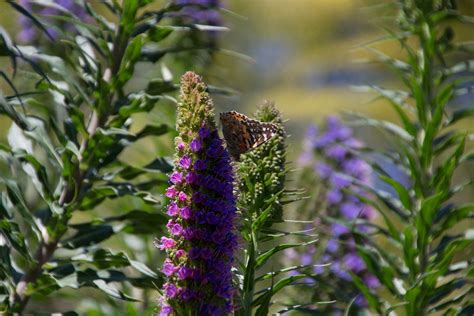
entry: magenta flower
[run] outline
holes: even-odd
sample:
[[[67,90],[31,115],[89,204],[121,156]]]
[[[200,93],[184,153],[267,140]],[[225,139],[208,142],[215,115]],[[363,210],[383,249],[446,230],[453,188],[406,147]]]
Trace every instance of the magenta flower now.
[[[172,308],[168,315],[227,315],[233,311],[232,300],[233,292],[231,271],[237,242],[234,227],[236,212],[235,199],[233,195],[233,172],[229,155],[225,149],[222,141],[219,137],[214,119],[212,103],[199,76],[189,72],[183,76],[177,122],[178,138],[175,143],[177,147],[174,171],[170,175],[171,185],[164,194],[170,199],[166,213],[172,217],[167,225],[169,236],[161,238],[160,249],[166,250],[167,256],[162,271],[167,277],[163,290],[163,300],[165,304],[161,306],[161,311],[168,306]]]
[[[187,200],[187,196],[186,193],[182,192],[179,192],[178,196],[178,200],[181,202],[185,202]]]
[[[191,151],[195,152],[195,153],[199,151],[200,151],[201,147],[202,149],[202,144],[200,140],[199,139],[195,139],[191,141],[190,146]]]
[[[188,206],[184,206],[181,210],[180,214],[183,219],[187,219],[186,220],[191,218],[191,208]]]
[[[167,305],[162,305],[161,307],[159,316],[170,316],[173,312],[173,308],[171,306]]]
[[[165,291],[167,297],[174,298],[178,294],[178,290],[179,290],[176,286],[176,285],[169,283],[165,283],[163,286],[163,288]]]
[[[173,172],[173,173],[170,177],[170,181],[174,184],[178,184],[182,182],[183,180],[183,174],[180,172]]]
[[[163,265],[162,272],[168,277],[172,275],[176,272],[176,268],[173,264],[171,260],[167,259],[166,259]]]
[[[180,159],[179,164],[180,166],[185,169],[189,169],[192,163],[192,161],[191,157],[187,156],[184,156]]]
[[[167,188],[165,194],[166,197],[170,198],[174,198],[178,193],[175,187],[172,186],[172,187]]]
[[[161,239],[161,243],[160,248],[161,250],[168,249],[172,248],[176,243],[177,242],[173,239],[172,238],[162,237]]]
[[[168,205],[167,210],[168,210],[167,213],[169,216],[175,216],[179,214],[180,213],[180,209],[176,203],[174,202],[172,202]]]
[[[186,252],[182,249],[180,249],[175,252],[175,256],[176,258],[180,258],[186,256]]]

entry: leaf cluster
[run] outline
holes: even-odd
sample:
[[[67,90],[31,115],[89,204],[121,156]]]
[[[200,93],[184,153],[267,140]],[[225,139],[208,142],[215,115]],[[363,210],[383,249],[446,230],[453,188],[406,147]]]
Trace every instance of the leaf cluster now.
[[[0,144],[0,158],[2,174],[0,178],[0,311],[7,313],[22,312],[32,296],[40,298],[66,287],[72,288],[93,287],[116,299],[137,301],[114,284],[141,289],[154,288],[162,283],[161,275],[124,253],[106,249],[104,243],[120,233],[141,234],[160,234],[167,219],[157,208],[161,207],[161,193],[167,182],[166,174],[173,168],[168,157],[158,157],[141,166],[130,165],[119,158],[122,154],[146,138],[164,136],[174,129],[165,121],[136,128],[137,118],[173,100],[177,85],[173,81],[173,72],[165,65],[164,56],[171,58],[192,47],[173,46],[173,34],[198,29],[193,25],[172,25],[169,18],[183,6],[169,5],[157,10],[144,10],[151,1],[104,1],[93,5],[88,1],[78,1],[93,21],[87,24],[53,1],[39,0],[34,4],[43,9],[55,9],[58,15],[48,15],[48,19],[27,10],[15,1],[8,1],[12,8],[29,19],[48,36],[47,26],[54,19],[73,24],[76,29],[73,33],[59,29],[61,40],[53,44],[62,47],[60,54],[49,53],[42,47],[24,46],[16,44],[5,30],[0,27],[0,55],[10,58],[13,74],[0,72],[2,79],[11,87],[12,95],[0,93],[0,115],[6,116],[13,122],[9,137],[9,144]],[[161,75],[138,88],[130,84],[135,75],[137,64],[146,62],[161,65]],[[135,208],[121,210],[117,216],[97,212],[109,201],[115,199],[131,201]],[[20,81],[25,74],[35,80],[31,87]]]
[[[473,154],[467,149],[470,141],[467,131],[460,126],[461,120],[471,120],[474,113],[472,104],[458,105],[456,97],[470,89],[471,63],[472,51],[467,43],[455,42],[452,25],[456,22],[472,23],[472,18],[462,15],[456,8],[454,1],[437,1],[399,0],[392,3],[397,15],[396,25],[386,28],[389,39],[398,42],[404,54],[403,58],[392,57],[374,48],[372,44],[366,47],[377,60],[390,68],[403,87],[403,91],[377,86],[366,87],[386,100],[398,116],[399,124],[357,116],[352,123],[372,126],[383,132],[396,147],[376,152],[381,159],[372,159],[373,166],[389,190],[366,186],[375,196],[375,200],[359,197],[378,210],[383,221],[383,225],[378,226],[379,238],[375,239],[356,232],[360,253],[368,267],[390,294],[389,298],[371,294],[361,281],[354,280],[366,297],[371,308],[383,315],[403,310],[406,315],[425,315],[437,312],[447,315],[467,315],[472,313],[472,256],[463,257],[463,253],[472,245],[472,230],[460,231],[473,216],[474,206],[471,201],[460,203],[459,194],[472,183],[472,179],[459,179],[456,173],[472,160]],[[387,164],[395,167],[403,177],[394,177],[386,169]],[[400,181],[404,177],[411,180],[409,184]]]

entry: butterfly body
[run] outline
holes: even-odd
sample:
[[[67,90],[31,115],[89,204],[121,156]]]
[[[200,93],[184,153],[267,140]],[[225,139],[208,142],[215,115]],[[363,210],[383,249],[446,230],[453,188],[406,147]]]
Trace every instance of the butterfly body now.
[[[235,160],[239,160],[240,155],[258,147],[266,142],[274,136],[278,129],[278,125],[271,123],[262,122],[250,118],[245,115],[234,111],[220,113],[220,122],[221,120],[223,134],[227,144],[227,148],[229,152]]]

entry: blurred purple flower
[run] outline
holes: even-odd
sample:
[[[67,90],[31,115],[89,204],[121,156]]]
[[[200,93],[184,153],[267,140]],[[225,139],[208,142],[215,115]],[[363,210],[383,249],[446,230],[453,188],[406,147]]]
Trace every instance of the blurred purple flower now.
[[[35,13],[43,16],[47,23],[56,26],[54,27],[46,27],[49,36],[57,40],[60,36],[59,30],[69,33],[76,34],[76,27],[73,23],[59,21],[55,19],[46,17],[49,15],[63,15],[65,14],[58,9],[50,7],[44,7],[32,0],[20,0],[19,4],[29,12],[35,14]],[[21,30],[16,37],[21,42],[29,44],[36,40],[40,39],[42,35],[42,31],[35,26],[31,19],[23,15],[21,15],[18,20]],[[77,2],[73,0],[57,0],[54,4],[61,6],[72,15],[84,22],[92,23],[92,18],[87,13],[84,7],[83,7]]]
[[[176,15],[182,18],[188,20],[193,23],[211,25],[217,26],[222,24],[222,19],[220,14],[218,11],[221,5],[220,0],[174,0],[175,4],[184,6],[183,9]]]
[[[314,126],[309,126],[303,145],[303,152],[300,161],[302,167],[313,167],[314,172],[319,176],[323,190],[321,197],[325,200],[322,204],[328,206],[323,215],[319,218],[317,226],[326,233],[326,247],[319,258],[315,258],[309,248],[299,254],[298,263],[303,264],[311,264],[311,262],[319,264],[332,263],[328,270],[316,265],[312,270],[330,284],[336,278],[344,291],[358,297],[360,308],[364,306],[365,301],[357,288],[352,284],[351,272],[363,280],[370,289],[375,290],[379,285],[377,279],[369,273],[364,261],[357,253],[354,240],[351,232],[355,229],[363,232],[369,230],[369,225],[354,224],[355,219],[371,220],[375,213],[372,208],[362,203],[358,196],[369,196],[358,183],[371,184],[372,169],[369,164],[355,154],[354,150],[362,147],[362,143],[354,137],[352,129],[346,126],[336,116],[332,116],[327,119],[325,128],[319,130]],[[335,314],[342,311],[335,306],[329,313]],[[325,216],[336,220],[326,221]],[[323,296],[317,298],[323,300]],[[337,290],[334,295],[338,295]]]
[[[172,314],[173,312],[173,308],[171,306],[167,305],[162,305],[161,307],[159,316],[168,316]]]

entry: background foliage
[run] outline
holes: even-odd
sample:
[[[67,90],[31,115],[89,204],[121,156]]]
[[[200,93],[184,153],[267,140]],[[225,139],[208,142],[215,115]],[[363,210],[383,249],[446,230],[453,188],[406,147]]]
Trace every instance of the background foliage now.
[[[473,23],[473,18],[458,13],[456,1],[396,1],[393,5],[397,18],[387,28],[388,36],[382,40],[393,40],[399,43],[403,54],[399,57],[384,53],[369,44],[365,47],[375,55],[376,60],[386,65],[393,71],[400,83],[395,89],[372,85],[367,88],[377,91],[397,113],[399,124],[359,117],[355,122],[377,127],[392,141],[390,148],[376,151],[380,159],[397,165],[398,179],[388,174],[380,163],[374,162],[373,166],[378,170],[380,179],[388,185],[386,190],[369,186],[369,190],[376,196],[376,200],[368,198],[363,199],[378,210],[384,221],[378,229],[378,237],[368,236],[362,231],[354,230],[355,237],[360,246],[359,251],[370,271],[375,275],[390,294],[387,298],[371,294],[367,287],[353,275],[354,282],[365,295],[372,310],[383,314],[402,311],[407,315],[425,315],[437,312],[447,315],[468,315],[473,313],[472,295],[473,281],[471,269],[473,256],[463,256],[465,250],[472,245],[473,229],[463,229],[462,225],[472,218],[474,209],[471,200],[465,203],[457,199],[464,189],[472,184],[472,179],[467,177],[455,181],[454,174],[464,164],[469,164],[473,153],[465,148],[471,139],[467,131],[459,126],[459,122],[472,116],[472,100],[464,106],[459,105],[459,99],[472,85],[469,62],[473,52],[470,43],[454,41],[453,21],[464,23]],[[409,180],[407,184],[399,180],[403,176]],[[366,186],[360,182],[355,182],[362,187]]]
[[[161,194],[167,182],[166,174],[171,168],[165,144],[155,151],[150,161],[127,161],[121,157],[124,152],[138,150],[146,138],[156,138],[172,132],[175,83],[173,73],[180,70],[183,58],[189,64],[192,59],[188,56],[179,56],[180,52],[209,47],[209,41],[200,42],[199,29],[191,19],[177,18],[186,5],[169,4],[158,9],[144,10],[151,1],[104,2],[93,6],[88,2],[77,2],[87,18],[52,1],[37,1],[30,7],[32,14],[19,4],[11,0],[10,7],[28,19],[41,38],[36,47],[20,45],[2,28],[0,34],[0,54],[9,58],[12,72],[1,71],[2,78],[12,93],[0,96],[1,113],[13,122],[8,134],[8,144],[1,144],[2,170],[1,195],[1,311],[23,312],[31,298],[42,299],[59,295],[72,301],[71,293],[62,289],[95,288],[111,298],[141,304],[121,306],[117,311],[128,306],[137,314],[140,310],[152,312],[156,300],[149,301],[148,293],[151,289],[154,296],[163,279],[155,268],[157,253],[151,250],[151,237],[162,234],[166,218],[159,210],[162,204]],[[141,63],[162,70],[151,80],[130,83]],[[73,30],[54,27],[55,20],[75,26]],[[193,46],[182,44],[183,34],[194,37]],[[149,112],[161,113],[150,120],[145,118]],[[117,301],[109,300],[111,308],[120,307]],[[41,306],[42,311],[55,311],[53,307]],[[59,310],[63,311],[70,304],[60,304]],[[100,307],[99,312],[107,312],[107,307]],[[120,212],[110,212],[114,207]],[[78,309],[87,309],[86,304]]]

